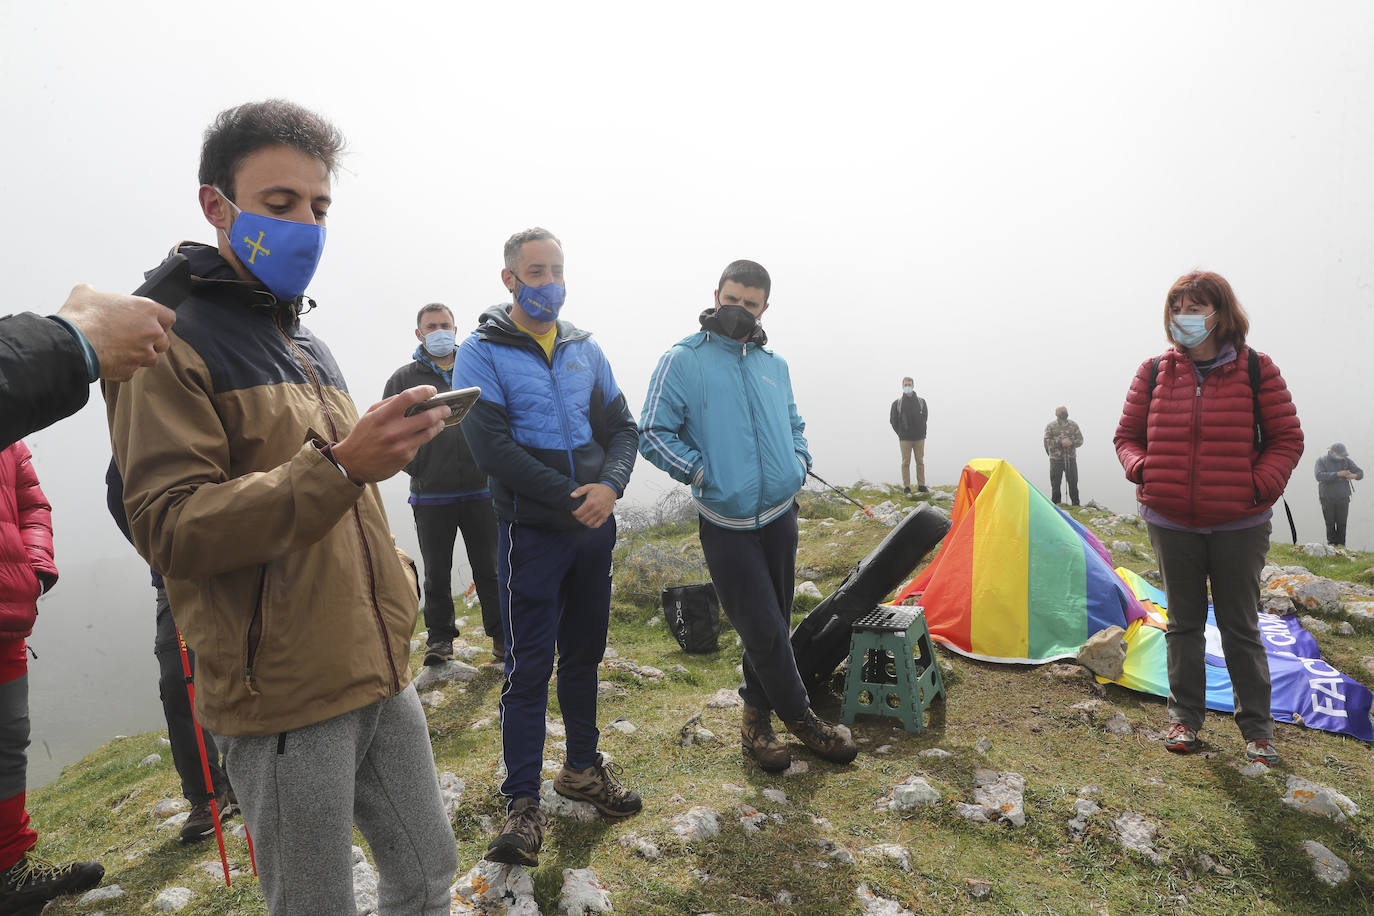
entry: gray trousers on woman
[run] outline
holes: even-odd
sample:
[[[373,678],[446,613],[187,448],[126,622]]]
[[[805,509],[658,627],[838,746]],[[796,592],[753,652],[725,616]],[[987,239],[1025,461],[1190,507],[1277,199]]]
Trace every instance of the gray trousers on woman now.
[[[334,718],[277,735],[241,737],[216,735],[254,847],[261,888],[272,916],[313,916],[354,913],[352,827],[356,824],[370,847],[378,869],[379,913],[383,916],[446,916],[450,911],[449,889],[457,868],[456,840],[441,800],[424,713],[412,684],[399,694]]]
[[[1271,525],[1267,522],[1253,527],[1207,534],[1169,529],[1152,524],[1148,527],[1168,600],[1167,662],[1170,691],[1168,706],[1170,723],[1182,724],[1195,731],[1202,729],[1205,712],[1205,653],[1209,579],[1211,586],[1212,604],[1233,689],[1237,727],[1246,741],[1272,740],[1271,687],[1267,656],[1258,627],[1260,576],[1268,550]]]

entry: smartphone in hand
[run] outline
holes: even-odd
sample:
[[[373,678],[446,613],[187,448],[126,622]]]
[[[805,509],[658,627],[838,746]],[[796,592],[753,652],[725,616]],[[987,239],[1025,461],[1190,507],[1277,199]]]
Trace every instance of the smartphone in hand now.
[[[452,412],[443,425],[447,427],[457,425],[466,415],[481,395],[480,386],[442,392],[432,398],[412,405],[406,411],[406,416],[413,416],[419,412],[440,406],[449,406]]]

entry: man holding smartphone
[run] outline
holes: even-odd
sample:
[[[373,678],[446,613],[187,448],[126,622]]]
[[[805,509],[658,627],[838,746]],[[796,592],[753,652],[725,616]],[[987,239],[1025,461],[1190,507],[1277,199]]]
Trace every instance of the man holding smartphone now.
[[[597,669],[606,648],[611,586],[611,555],[616,535],[613,506],[629,482],[639,433],[602,351],[589,334],[558,318],[565,297],[564,258],[560,241],[548,230],[536,228],[515,234],[506,242],[501,276],[512,301],[488,309],[458,352],[455,385],[481,388],[481,397],[462,426],[477,462],[489,474],[498,522],[498,575],[504,631],[509,642],[500,705],[503,759],[508,772],[500,791],[510,800],[503,829],[487,848],[489,861],[536,865],[546,823],[539,799],[548,692],[556,647],[558,651],[557,691],[567,735],[567,758],[553,785],[558,794],[589,802],[608,817],[629,816],[642,808],[640,796],[617,781],[618,766],[606,764],[597,747]]]
[[[355,823],[367,840],[378,867],[380,911],[438,915],[450,912],[448,888],[456,868],[456,841],[440,797],[425,718],[411,683],[407,657],[419,607],[414,565],[395,549],[375,483],[399,472],[443,427],[447,406],[406,416],[406,408],[435,394],[433,386],[412,387],[358,415],[331,351],[300,322],[305,293],[323,249],[325,221],[343,138],[330,122],[292,103],[273,100],[224,110],[204,135],[198,201],[217,238],[216,245],[180,244],[191,265],[191,294],[179,308],[168,350],[155,366],[106,389],[107,413],[132,536],[140,555],[161,575],[186,643],[197,655],[196,713],[216,738],[253,841],[262,889],[272,916],[353,912],[351,839]]]
[[[486,475],[477,465],[460,427],[449,425],[435,439],[422,446],[404,469],[410,478],[410,497],[424,569],[424,617],[428,635],[424,665],[438,665],[453,658],[453,640],[457,637],[451,575],[456,537],[461,530],[486,633],[491,640],[493,658],[505,659],[504,630],[501,623],[496,570],[496,522]],[[415,335],[419,342],[410,362],[396,370],[385,385],[384,398],[418,385],[431,385],[441,392],[452,390],[456,348],[454,314],[442,303],[429,303],[419,310]]]

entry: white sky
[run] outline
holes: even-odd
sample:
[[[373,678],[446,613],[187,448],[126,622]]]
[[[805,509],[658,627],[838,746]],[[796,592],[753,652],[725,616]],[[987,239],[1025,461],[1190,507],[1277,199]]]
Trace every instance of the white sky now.
[[[462,326],[502,295],[500,246],[509,233],[538,223],[561,235],[568,259],[568,319],[595,332],[637,416],[656,356],[695,326],[723,265],[738,257],[760,260],[775,279],[766,330],[789,364],[819,473],[837,483],[899,479],[887,408],[908,373],[932,408],[926,463],[931,483],[953,483],[970,457],[1006,457],[1045,489],[1041,429],[1064,402],[1088,437],[1080,457],[1083,497],[1134,511],[1109,441],[1134,367],[1165,348],[1160,316],[1169,283],[1196,266],[1228,277],[1252,317],[1251,343],[1274,357],[1292,388],[1309,445],[1288,492],[1304,542],[1323,539],[1311,463],[1336,439],[1374,471],[1369,342],[1374,320],[1374,7],[1367,3],[732,3],[310,4],[0,3],[0,251],[12,285],[1,311],[55,311],[74,282],[131,290],[177,239],[212,240],[195,202],[200,133],[219,110],[244,101],[286,96],[333,119],[349,138],[308,324],[330,344],[363,408],[413,349],[413,313],[428,300],[450,303]],[[55,511],[64,583],[98,578],[103,601],[138,608],[140,630],[90,633],[111,658],[151,653],[151,593],[102,506],[107,437],[98,397],[81,415],[29,440]],[[1374,477],[1356,487],[1351,545],[1374,548]],[[384,486],[400,543],[415,547],[402,478]],[[651,501],[671,481],[642,461],[628,497]],[[60,586],[48,606],[93,625]]]

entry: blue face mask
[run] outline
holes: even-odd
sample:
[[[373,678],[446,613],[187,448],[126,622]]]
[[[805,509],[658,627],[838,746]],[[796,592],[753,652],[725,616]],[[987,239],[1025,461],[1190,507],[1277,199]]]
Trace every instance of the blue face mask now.
[[[454,330],[438,329],[424,336],[424,348],[430,355],[440,358],[447,357],[455,351],[456,334]]]
[[[914,387],[910,386],[904,386],[902,389],[904,395],[911,395],[915,393]]]
[[[326,236],[326,227],[275,218],[246,212],[233,203],[223,192],[218,192],[238,213],[227,236],[231,248],[246,268],[280,300],[291,301],[303,294],[311,281],[321,258]]]
[[[566,297],[566,287],[554,282],[550,282],[534,288],[523,284],[516,296],[516,301],[531,319],[542,322],[556,320]]]
[[[1170,322],[1171,334],[1175,342],[1186,348],[1192,348],[1197,346],[1207,339],[1211,332],[1206,326],[1207,318],[1212,316],[1192,315],[1177,315],[1172,317]]]

